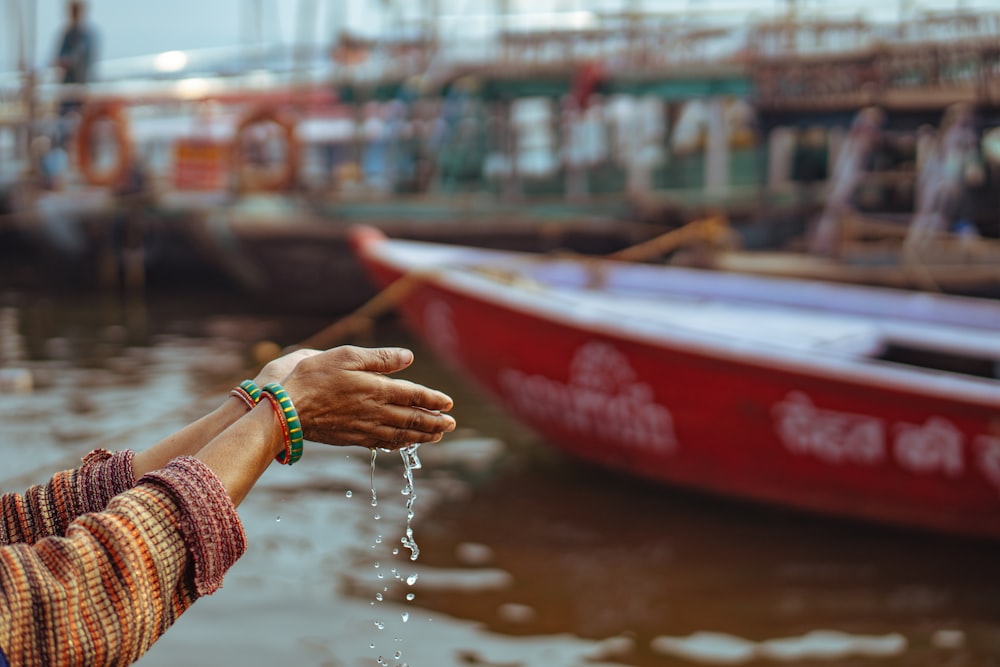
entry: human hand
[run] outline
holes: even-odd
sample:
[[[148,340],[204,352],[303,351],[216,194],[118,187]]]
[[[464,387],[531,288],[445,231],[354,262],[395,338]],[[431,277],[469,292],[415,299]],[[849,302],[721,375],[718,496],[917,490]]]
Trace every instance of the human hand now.
[[[341,346],[325,352],[301,350],[286,356],[301,354],[292,370],[281,382],[296,407],[306,439],[333,445],[357,445],[395,450],[410,443],[436,442],[455,427],[454,418],[440,412],[452,409],[453,400],[445,394],[405,380],[388,378],[388,374],[404,369],[413,362],[412,352],[399,348],[368,348]]]
[[[292,371],[301,360],[314,355],[320,354],[320,350],[308,349],[297,349],[274,359],[268,362],[261,370],[253,380],[260,388],[269,383],[274,382],[281,383]]]

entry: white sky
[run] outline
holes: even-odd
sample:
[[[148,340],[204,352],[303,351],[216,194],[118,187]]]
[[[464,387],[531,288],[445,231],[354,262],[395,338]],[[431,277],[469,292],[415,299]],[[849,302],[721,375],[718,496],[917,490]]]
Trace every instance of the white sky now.
[[[311,42],[327,42],[341,25],[364,34],[376,34],[385,27],[424,16],[436,5],[443,16],[440,27],[444,38],[470,35],[477,18],[491,13],[504,4],[504,0],[256,0],[171,0],[167,3],[144,0],[89,0],[89,19],[101,34],[101,58],[114,59],[168,51],[239,45],[252,40],[258,34],[251,18],[260,7],[260,31],[266,41],[293,41],[301,8],[306,8],[311,17],[305,37]],[[524,20],[535,26],[555,20],[571,21],[586,12],[616,11],[627,8],[659,12],[706,12],[744,17],[784,12],[790,1],[796,1],[799,14],[864,15],[870,18],[895,18],[901,7],[998,9],[995,0],[799,0],[505,0],[511,11],[532,14]],[[35,50],[36,63],[50,61],[64,17],[65,0],[3,0],[0,13],[0,71],[17,67],[19,8],[35,7],[37,31]],[[379,10],[382,5],[395,9],[389,16]],[[31,50],[30,38],[25,45]]]

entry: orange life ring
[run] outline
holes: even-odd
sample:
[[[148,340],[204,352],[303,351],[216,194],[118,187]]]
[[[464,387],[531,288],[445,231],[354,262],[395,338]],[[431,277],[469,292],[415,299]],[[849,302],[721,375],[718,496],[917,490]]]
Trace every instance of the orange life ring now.
[[[132,162],[133,149],[130,137],[128,121],[121,104],[93,103],[85,106],[75,137],[79,167],[82,176],[88,184],[96,186],[114,186],[121,183]],[[97,122],[111,122],[118,153],[115,161],[110,167],[98,169],[92,147],[94,127]]]
[[[281,191],[289,189],[295,184],[298,170],[299,156],[299,145],[296,135],[296,127],[293,120],[272,107],[263,107],[246,115],[237,126],[232,145],[232,153],[237,189],[244,191]],[[283,164],[277,169],[252,167],[243,146],[248,134],[254,127],[266,123],[274,124],[281,130],[285,141],[285,152]]]

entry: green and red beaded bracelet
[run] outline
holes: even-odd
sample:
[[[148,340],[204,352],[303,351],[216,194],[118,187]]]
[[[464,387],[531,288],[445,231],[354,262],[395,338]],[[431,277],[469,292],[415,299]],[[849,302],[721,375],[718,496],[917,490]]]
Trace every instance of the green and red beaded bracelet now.
[[[276,456],[276,460],[281,464],[292,465],[301,458],[303,451],[303,432],[297,412],[291,399],[284,388],[275,381],[262,387],[262,396],[266,396],[270,401],[282,425],[285,442],[285,450]]]
[[[259,403],[261,396],[261,390],[257,384],[251,380],[244,380],[235,388],[229,393],[239,398],[251,409]]]
[[[275,382],[269,383],[262,388],[251,380],[245,380],[229,393],[239,398],[252,410],[260,402],[262,398],[266,397],[277,415],[282,430],[286,449],[275,457],[278,462],[287,465],[292,465],[301,458],[303,451],[303,433],[298,415],[290,397],[282,386]]]

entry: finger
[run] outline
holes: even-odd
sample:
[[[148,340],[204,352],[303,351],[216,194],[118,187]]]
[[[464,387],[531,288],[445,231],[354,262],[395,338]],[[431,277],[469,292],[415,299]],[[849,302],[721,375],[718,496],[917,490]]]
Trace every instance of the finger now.
[[[361,434],[367,439],[398,444],[404,444],[408,442],[426,442],[438,436],[455,429],[455,421],[448,416],[441,415],[432,425],[425,421],[420,422],[424,417],[415,417],[408,422],[399,420],[395,417],[392,422],[388,420],[373,424],[357,427],[353,431]]]
[[[381,406],[372,411],[366,411],[366,417],[360,417],[346,423],[306,425],[305,437],[314,441],[337,445],[358,444],[369,441],[385,442],[403,444],[408,441],[425,442],[437,435],[453,431],[456,427],[456,420],[449,415],[413,407],[391,406]]]
[[[385,394],[386,402],[397,405],[421,407],[428,410],[445,411],[451,410],[454,404],[453,399],[445,393],[425,387],[407,380],[392,380]]]
[[[427,433],[389,427],[381,427],[377,436],[370,431],[359,432],[353,431],[340,433],[338,438],[329,440],[311,440],[312,442],[323,443],[334,446],[360,446],[371,448],[394,450],[409,444],[415,444],[438,443],[443,437],[444,433]]]
[[[386,449],[391,451],[395,451],[406,446],[416,444],[436,444],[442,439],[443,434],[437,434],[426,440],[409,440],[403,439],[399,442],[395,442],[375,441],[374,444],[366,445],[370,447],[373,446],[382,449]]]
[[[391,430],[381,432],[387,434],[381,438],[370,435],[364,442],[364,446],[371,447],[377,447],[381,449],[397,450],[401,447],[413,444],[420,444],[437,443],[443,438],[443,433],[426,433],[418,431],[408,431],[404,429],[389,429]]]
[[[386,432],[400,429],[410,431],[417,431],[425,433],[440,433],[453,431],[457,422],[449,415],[414,407],[392,406],[381,406],[377,412],[371,413],[365,421],[356,421],[353,430],[371,433],[376,438],[386,440],[392,440],[392,435]]]
[[[409,349],[392,347],[378,348],[365,348],[353,346],[342,346],[331,351],[333,353],[340,354],[346,357],[343,367],[348,370],[360,370],[386,374],[396,372],[409,366],[413,360],[413,354]]]

